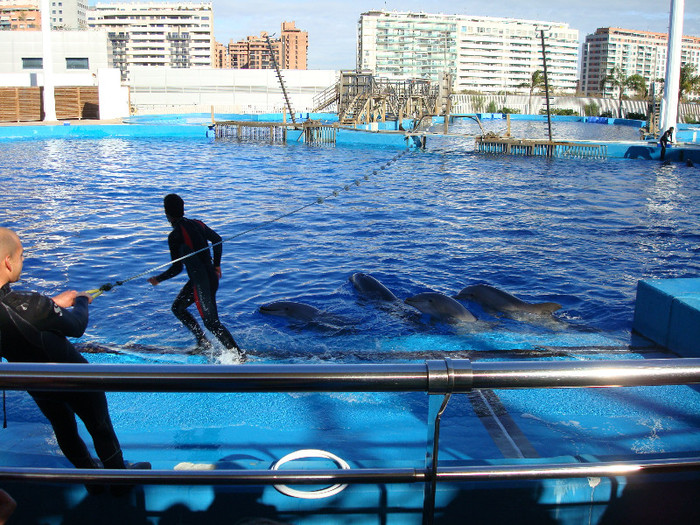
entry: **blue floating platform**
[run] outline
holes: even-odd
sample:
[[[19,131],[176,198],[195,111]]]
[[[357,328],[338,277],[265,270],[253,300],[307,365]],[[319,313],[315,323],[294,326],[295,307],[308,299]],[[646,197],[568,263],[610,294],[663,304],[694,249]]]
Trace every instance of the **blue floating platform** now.
[[[633,326],[633,330],[656,343],[685,357],[700,357],[700,278],[681,278],[677,279],[664,279],[642,280],[638,284]]]

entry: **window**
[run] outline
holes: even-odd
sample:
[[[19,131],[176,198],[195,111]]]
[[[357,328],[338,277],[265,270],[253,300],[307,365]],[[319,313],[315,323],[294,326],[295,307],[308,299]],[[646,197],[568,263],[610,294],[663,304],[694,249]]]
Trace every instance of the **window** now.
[[[85,70],[89,69],[89,62],[88,58],[66,58],[66,69],[70,70],[81,69]]]
[[[22,69],[43,69],[43,58],[22,58]]]

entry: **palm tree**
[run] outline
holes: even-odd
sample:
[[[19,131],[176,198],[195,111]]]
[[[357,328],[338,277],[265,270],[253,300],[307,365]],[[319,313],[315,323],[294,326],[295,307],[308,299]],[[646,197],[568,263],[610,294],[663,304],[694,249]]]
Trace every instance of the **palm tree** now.
[[[700,75],[695,74],[697,69],[695,65],[690,63],[686,63],[681,67],[679,84],[678,105],[678,118],[680,122],[681,112],[680,107],[683,96],[695,93],[700,93]]]
[[[622,118],[622,99],[624,94],[627,89],[631,89],[638,94],[643,94],[646,90],[646,83],[645,78],[638,74],[627,76],[620,67],[615,67],[610,74],[605,76],[601,81],[600,86],[602,92],[607,84],[610,84],[613,88],[617,88],[619,91],[619,103],[618,114],[619,118]]]
[[[529,88],[528,110],[528,114],[531,114],[531,99],[536,89],[543,89],[545,85],[545,80],[543,72],[540,70],[536,70],[532,73],[530,82],[526,82],[519,85],[518,87],[525,87]]]

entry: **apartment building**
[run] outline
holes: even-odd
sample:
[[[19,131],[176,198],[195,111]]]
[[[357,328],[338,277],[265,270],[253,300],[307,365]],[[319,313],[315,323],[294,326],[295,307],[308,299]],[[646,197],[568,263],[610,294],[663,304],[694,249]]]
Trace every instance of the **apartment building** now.
[[[294,21],[290,22],[284,21],[281,26],[281,34],[279,38],[270,38],[268,32],[261,32],[259,36],[250,36],[236,42],[230,41],[227,48],[227,56],[217,56],[215,67],[239,69],[273,69],[274,65],[270,47],[278,66],[282,69],[307,69],[308,43],[308,33],[297,28]],[[221,49],[222,44],[216,43],[216,49]]]
[[[106,29],[112,46],[114,59],[113,67],[121,69],[123,81],[128,79],[130,67],[138,66],[182,68],[212,67],[214,51],[212,3],[166,3],[152,2],[150,3],[120,3],[108,4],[98,3],[88,10],[87,21],[89,27]]]
[[[41,23],[40,0],[0,0],[0,30],[27,31],[37,31],[41,29]],[[51,11],[50,17],[52,29],[63,30],[78,30],[86,28],[87,0],[51,0],[49,4]]]
[[[230,62],[228,51],[228,47],[221,43],[215,41],[214,46],[213,67],[217,69],[228,69],[231,67]]]
[[[542,31],[544,34],[544,47],[550,89],[554,92],[576,92],[578,82],[579,32],[564,23],[498,18],[465,17],[460,19],[457,35],[457,77],[455,89],[459,91],[475,90],[485,93],[528,92],[533,72],[543,69]]]
[[[404,12],[389,12],[380,10],[362,13],[358,23],[358,45],[357,68],[361,71],[369,71],[377,76],[397,80],[420,78],[437,81],[444,70],[456,74],[456,58],[457,18],[453,16]]]
[[[53,29],[68,30],[78,30],[87,28],[87,20],[88,0],[50,0],[51,16],[51,24]]]
[[[665,77],[668,40],[668,34],[609,27],[597,29],[594,34],[587,35],[582,49],[581,90],[585,95],[595,95],[614,96],[616,89],[608,84],[601,89],[601,81],[617,67],[621,69],[626,76],[641,75],[649,84]],[[683,64],[692,63],[700,70],[700,37],[684,36],[682,40],[682,51],[681,60]]]
[[[361,14],[358,25],[358,49],[357,68],[367,70],[378,76],[394,79],[425,78],[436,81],[445,70],[452,74],[454,91],[475,91],[485,93],[526,92],[533,72],[543,69],[540,31],[544,30],[547,61],[550,84],[553,90],[572,92],[576,89],[578,78],[578,31],[562,23],[500,18],[404,12],[389,12],[380,10]]]
[[[41,29],[41,16],[38,4],[38,0],[0,0],[0,31],[4,30],[17,31],[37,31]]]
[[[308,32],[297,28],[294,21],[282,23],[280,39],[282,43],[282,58],[279,66],[284,69],[291,69],[306,70],[308,58]]]
[[[267,32],[261,32],[259,36],[249,36],[242,40],[235,42],[231,40],[228,45],[228,58],[231,69],[274,69],[270,47],[275,56],[275,61],[280,62],[281,41],[278,39],[270,39],[270,44],[268,44],[268,38],[269,36]]]

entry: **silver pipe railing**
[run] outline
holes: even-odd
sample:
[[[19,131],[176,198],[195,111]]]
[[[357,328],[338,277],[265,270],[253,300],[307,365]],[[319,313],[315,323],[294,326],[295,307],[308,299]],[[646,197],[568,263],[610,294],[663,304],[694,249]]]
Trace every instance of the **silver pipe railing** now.
[[[521,361],[478,362],[447,359],[408,364],[396,364],[180,365],[56,364],[0,363],[0,388],[11,390],[39,390],[43,391],[86,390],[137,392],[425,392],[431,395],[425,469],[363,469],[283,471],[252,470],[176,471],[126,471],[98,469],[43,469],[0,467],[0,480],[79,483],[93,482],[155,484],[197,484],[260,485],[346,483],[424,483],[423,524],[433,523],[436,483],[447,481],[598,477],[700,469],[700,458],[689,458],[627,462],[580,463],[537,465],[518,465],[438,468],[439,434],[440,418],[452,394],[468,392],[472,389],[561,388],[655,386],[700,383],[700,358],[602,361]]]
[[[341,470],[320,469],[306,470],[219,469],[215,470],[126,470],[104,469],[34,468],[0,466],[0,479],[10,481],[72,483],[94,482],[116,484],[193,485],[271,485],[288,484],[311,485],[338,484],[401,484],[427,482],[430,473],[423,469],[407,468],[357,468]],[[685,457],[681,458],[581,463],[570,462],[550,464],[522,465],[504,465],[444,467],[436,474],[439,482],[557,479],[621,476],[639,474],[659,474],[700,470],[700,457]]]
[[[396,392],[463,393],[475,388],[489,389],[645,386],[700,383],[700,358],[620,360],[612,361],[520,361],[474,362],[465,359],[454,360],[447,359],[411,364],[295,364],[273,365],[257,364],[235,365],[177,365],[0,363],[0,387],[9,390],[90,390],[136,392]]]

